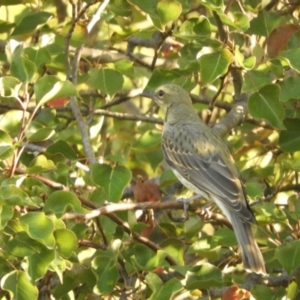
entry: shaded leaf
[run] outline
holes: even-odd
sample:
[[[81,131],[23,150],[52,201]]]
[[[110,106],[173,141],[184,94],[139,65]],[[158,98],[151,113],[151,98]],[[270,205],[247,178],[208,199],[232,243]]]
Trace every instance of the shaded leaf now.
[[[108,256],[97,256],[92,260],[92,265],[93,271],[97,277],[97,283],[94,289],[95,292],[99,294],[112,292],[115,287],[115,285],[119,277],[118,271],[116,265],[115,260]]]
[[[186,276],[186,288],[189,290],[205,288],[205,289],[215,286],[213,287],[219,286],[221,285],[223,280],[221,271],[217,268],[207,263],[202,264],[204,265],[193,267],[193,270],[187,273]]]
[[[109,69],[105,69],[101,68],[102,69],[95,69],[91,70],[90,82],[93,87],[100,90],[100,91],[112,96],[117,92],[121,90],[124,82],[123,76],[117,71]]]
[[[287,152],[291,152],[300,151],[300,137],[299,133],[300,119],[287,119],[283,121],[286,128],[286,130],[281,130],[279,137],[279,145],[282,150]]]
[[[250,92],[259,91],[260,88],[271,83],[273,81],[272,80],[271,76],[263,72],[255,70],[251,70],[245,74],[244,78],[245,80],[242,89],[243,92]]]
[[[300,263],[300,241],[296,240],[298,241],[294,241],[286,243],[285,243],[276,248],[275,252],[275,256],[277,259],[288,273],[288,274],[292,274],[298,267]]]
[[[279,101],[279,97],[280,89],[278,85],[267,85],[261,89],[257,92],[253,93],[250,97],[248,103],[248,107],[249,111],[253,117],[258,118],[262,118],[267,120],[275,127],[280,129],[284,129],[283,120],[285,112],[284,109]]]
[[[288,62],[291,68],[295,70],[299,73],[300,73],[300,62],[299,57],[300,53],[300,49],[290,49],[292,50],[288,50],[282,53],[281,53],[280,57],[285,58]]]
[[[299,88],[300,82],[300,78],[296,77],[290,77],[286,78],[282,81],[278,83],[281,89],[280,92],[280,101],[285,102],[286,102],[291,99],[300,99],[300,93]]]
[[[91,169],[91,178],[94,183],[101,187],[103,187],[108,197],[108,201],[117,202],[120,200],[124,189],[130,181],[132,176],[130,170],[123,166],[119,166],[113,167],[107,164],[94,164]]]
[[[40,279],[45,275],[48,270],[50,263],[55,260],[55,252],[54,250],[50,250],[45,247],[38,253],[35,253],[28,257],[28,267],[27,271],[32,280],[32,281],[36,281]]]
[[[53,17],[52,13],[40,11],[41,12],[37,12],[33,15],[29,15],[24,17],[20,23],[18,24],[14,30],[11,35],[13,36],[15,35],[19,35],[33,32],[34,31],[39,28],[46,23]]]
[[[152,300],[158,300],[173,299],[173,296],[177,293],[182,289],[182,285],[180,281],[178,279],[174,278],[171,279],[165,282],[162,281],[159,277],[159,276],[153,273],[149,273],[146,277],[146,282],[149,286],[153,292],[149,298],[147,299]]]
[[[206,54],[202,55],[199,60],[200,64],[200,68],[202,81],[204,85],[211,83],[218,78],[226,73],[228,70],[229,65],[233,62],[233,56],[232,54],[229,50],[225,49],[223,50],[218,52]]]

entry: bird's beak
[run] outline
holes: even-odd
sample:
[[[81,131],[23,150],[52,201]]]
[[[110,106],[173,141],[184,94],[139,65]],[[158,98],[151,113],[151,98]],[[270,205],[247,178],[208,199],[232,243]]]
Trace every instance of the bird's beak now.
[[[143,91],[140,95],[143,97],[154,99],[155,94],[153,93],[155,92],[147,91]]]

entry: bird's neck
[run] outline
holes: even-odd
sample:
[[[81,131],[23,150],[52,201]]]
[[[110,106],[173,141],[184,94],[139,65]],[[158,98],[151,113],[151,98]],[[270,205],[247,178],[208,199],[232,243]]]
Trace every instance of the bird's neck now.
[[[194,110],[195,109],[191,106],[179,105],[178,106],[167,109],[165,116],[165,123],[172,125],[176,123],[190,123],[199,122],[200,119]]]

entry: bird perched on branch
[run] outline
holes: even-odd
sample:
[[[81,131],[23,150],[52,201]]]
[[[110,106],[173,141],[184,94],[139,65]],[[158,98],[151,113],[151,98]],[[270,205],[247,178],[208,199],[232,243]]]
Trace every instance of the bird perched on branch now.
[[[249,206],[245,189],[241,181],[240,175],[229,150],[219,136],[215,135],[213,131],[200,120],[193,107],[188,93],[178,85],[168,84],[158,88],[153,92],[145,92],[141,95],[153,99],[165,112],[164,126],[162,136],[162,148],[164,155],[166,161],[182,184],[196,193],[208,199],[212,199],[219,207],[231,223],[241,250],[243,263],[246,271],[261,274],[266,274],[264,259],[256,242],[252,230],[251,225],[256,223],[255,218]]]

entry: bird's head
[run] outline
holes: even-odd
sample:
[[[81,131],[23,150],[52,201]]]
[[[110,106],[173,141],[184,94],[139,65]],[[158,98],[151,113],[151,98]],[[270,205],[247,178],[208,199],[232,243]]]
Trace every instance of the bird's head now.
[[[181,104],[186,105],[191,105],[191,101],[188,93],[181,87],[177,85],[171,84],[168,84],[161,86],[154,91],[152,92],[143,92],[141,95],[145,97],[150,98],[156,101],[157,104],[166,111],[166,110],[172,106],[177,106]]]

